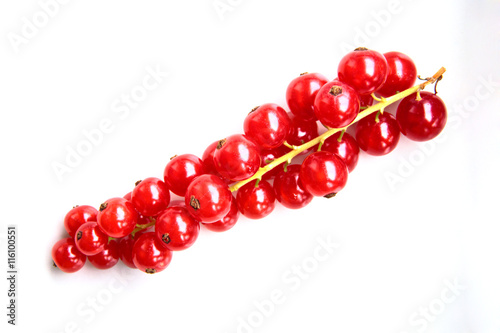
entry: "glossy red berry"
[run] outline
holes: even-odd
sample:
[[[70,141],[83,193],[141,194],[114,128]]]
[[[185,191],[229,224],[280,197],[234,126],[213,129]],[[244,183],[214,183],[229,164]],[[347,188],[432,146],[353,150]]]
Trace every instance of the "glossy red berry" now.
[[[114,266],[118,263],[119,259],[119,246],[117,240],[110,240],[105,246],[103,250],[99,253],[95,255],[88,257],[89,262],[95,267],[103,270],[108,269]]]
[[[155,226],[155,230],[157,237],[168,250],[175,251],[185,250],[194,244],[198,236],[200,228],[200,223],[191,216],[185,207],[169,207],[158,217]]]
[[[140,270],[149,274],[157,273],[163,271],[170,263],[172,256],[172,252],[163,246],[161,241],[157,238],[155,233],[151,232],[143,234],[137,238],[133,247],[132,256],[134,265]]]
[[[251,181],[240,188],[237,193],[236,199],[239,211],[246,217],[252,219],[260,219],[270,214],[275,209],[275,195],[272,187],[266,180],[261,180],[256,187],[256,181]]]
[[[300,169],[300,179],[305,189],[314,196],[322,196],[331,197],[343,189],[346,184],[348,177],[348,170],[342,159],[338,156],[329,152],[323,151],[311,153],[303,162]]]
[[[421,99],[417,100],[415,93],[401,100],[396,113],[396,118],[401,128],[401,132],[410,139],[416,141],[426,141],[434,138],[441,133],[445,126],[447,121],[447,110],[445,105],[441,98],[434,94],[427,92],[420,92]]]
[[[379,156],[388,154],[395,149],[399,141],[400,135],[400,128],[398,122],[390,113],[385,112],[378,115],[378,122],[377,119],[377,113],[373,113],[362,119],[357,123],[355,137],[360,149],[371,155]]]
[[[178,196],[184,196],[187,188],[191,181],[198,176],[204,173],[204,169],[202,160],[196,156],[191,154],[185,154],[173,156],[167,165],[164,171],[164,180],[170,190]]]
[[[205,227],[211,231],[218,232],[222,232],[226,231],[230,229],[235,225],[239,218],[240,214],[236,203],[236,199],[232,196],[231,203],[231,207],[228,213],[221,220],[211,223],[202,223]]]
[[[136,183],[136,185],[132,192],[131,198],[131,202],[139,214],[147,217],[156,215],[168,207],[170,200],[170,194],[169,189],[163,181],[154,177],[150,177]]]
[[[128,201],[122,198],[112,198],[101,204],[97,218],[97,222],[100,228],[108,235],[114,238],[119,238],[124,237],[132,232],[136,225],[138,218],[138,214],[133,205]]]
[[[260,106],[250,112],[246,117],[244,121],[244,130],[246,137],[256,144],[261,149],[273,149],[279,147],[286,139],[290,130],[291,122],[285,110],[277,104],[272,103],[268,103]]]
[[[313,139],[318,136],[318,128],[316,120],[305,120],[292,114],[289,114],[291,121],[291,129],[286,141],[291,145],[299,146]],[[313,147],[301,153],[304,154],[311,150],[317,147]]]
[[[388,65],[384,56],[378,52],[364,48],[357,48],[356,50],[345,55],[341,60],[338,66],[338,76],[339,80],[346,83],[361,95],[371,94],[381,87],[386,79],[388,71]]]
[[[238,181],[246,179],[252,176],[259,168],[261,163],[259,150],[254,143],[247,139],[242,135],[237,134],[230,136],[225,139],[219,141],[214,156],[214,163],[219,174],[225,178],[230,179],[234,181]]]
[[[328,79],[324,76],[318,73],[303,73],[298,77],[291,81],[286,90],[286,100],[292,114],[305,120],[316,120],[314,112],[314,102],[319,89],[328,82]]]
[[[404,54],[399,52],[389,52],[384,54],[384,56],[388,64],[388,74],[385,82],[377,91],[378,94],[384,97],[388,97],[405,90],[413,86],[417,77],[417,70],[415,65],[411,58]]]
[[[221,219],[229,212],[231,204],[231,197],[232,195],[226,183],[221,179],[214,175],[206,174],[198,177],[190,184],[186,192],[185,201],[186,207],[188,211],[196,220],[207,223],[212,223]]]
[[[332,128],[341,128],[350,124],[356,117],[359,112],[360,105],[358,95],[355,90],[346,84],[337,80],[335,80],[324,84],[317,94],[314,105],[314,111],[317,119],[323,124]]]
[[[325,140],[322,146],[321,150],[330,152],[342,158],[347,167],[350,173],[352,172],[356,166],[358,162],[360,149],[355,139],[349,134],[345,132],[342,135],[342,132],[337,132]],[[341,139],[339,142],[339,137]]]
[[[83,224],[87,222],[93,222],[97,221],[97,215],[98,211],[93,207],[86,205],[76,206],[67,213],[64,219],[64,226],[70,237],[74,238],[76,232],[79,227]]]
[[[297,164],[292,165],[288,165],[286,171],[283,169],[278,173],[274,180],[273,187],[277,200],[284,206],[291,209],[298,209],[304,207],[312,201],[313,197],[303,186],[299,175],[301,166]]]
[[[86,261],[86,256],[79,251],[76,246],[73,238],[69,237],[60,240],[53,245],[51,253],[54,264],[57,267],[62,271],[68,273],[72,273],[77,271],[81,269],[84,265]]]
[[[76,233],[75,238],[75,243],[78,249],[84,254],[88,256],[92,256],[102,251],[107,243],[108,241],[108,237],[99,227],[96,222],[88,222],[80,226]]]

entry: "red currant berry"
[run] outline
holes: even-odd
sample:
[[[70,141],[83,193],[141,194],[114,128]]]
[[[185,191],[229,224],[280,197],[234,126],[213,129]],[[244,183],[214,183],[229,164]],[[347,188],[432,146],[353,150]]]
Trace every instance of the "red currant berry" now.
[[[273,149],[283,144],[287,137],[290,130],[291,122],[285,110],[277,104],[272,103],[268,103],[260,106],[250,112],[245,119],[244,124],[244,130],[246,137],[256,144],[261,149]]]
[[[318,136],[318,128],[316,120],[312,120],[308,121],[296,116],[289,114],[291,121],[292,126],[289,134],[286,141],[291,145],[299,146],[313,139]],[[315,148],[313,147],[301,153],[302,155]]]
[[[242,135],[231,135],[225,139],[219,141],[214,156],[214,162],[218,173],[225,178],[237,181],[246,179],[252,176],[259,168],[261,163],[259,150],[257,148],[254,143],[248,140]]]
[[[299,176],[301,166],[297,164],[292,165],[288,165],[286,172],[283,168],[275,178],[273,186],[276,197],[277,200],[284,206],[291,209],[298,209],[304,207],[312,201],[313,197],[303,186]]]
[[[193,180],[186,191],[185,202],[187,210],[196,220],[207,223],[212,223],[221,219],[227,214],[230,209],[232,195],[226,183],[221,179],[214,175],[205,174],[198,177]]]
[[[300,169],[300,179],[305,189],[314,196],[320,196],[331,197],[343,189],[346,184],[348,177],[348,170],[342,159],[338,156],[329,152],[323,151],[311,153],[303,162]]]
[[[136,185],[132,193],[131,202],[139,214],[147,217],[156,215],[168,207],[170,200],[170,194],[169,189],[163,181],[157,178],[150,177],[136,183]]]
[[[288,153],[291,149],[283,145],[277,148],[270,150],[261,150],[261,167],[265,167],[266,165],[270,163],[274,160]],[[278,172],[279,170],[283,168],[284,162],[283,163],[275,167],[267,172],[263,175],[263,179],[268,180],[272,179]]]
[[[119,260],[119,246],[117,240],[110,240],[105,246],[103,250],[99,253],[95,255],[88,257],[89,262],[95,267],[103,270],[108,269],[116,265]]]
[[[410,139],[416,141],[426,141],[434,138],[441,133],[445,126],[447,121],[447,112],[446,107],[441,98],[434,94],[427,92],[420,92],[421,99],[417,101],[416,94],[412,94],[401,101],[397,109],[396,118],[401,128],[401,132]]]
[[[388,71],[388,65],[384,56],[378,52],[364,48],[358,48],[354,51],[349,53],[342,58],[338,66],[338,76],[339,80],[349,85],[361,95],[371,94],[377,90],[385,82]]]
[[[167,165],[164,171],[164,179],[170,190],[178,196],[184,196],[187,188],[191,181],[198,176],[204,173],[203,163],[201,159],[194,155],[190,154],[182,154],[184,155],[174,156]]]
[[[151,232],[143,234],[137,238],[133,247],[132,256],[134,265],[140,270],[149,274],[157,273],[163,271],[170,263],[172,256],[172,252],[163,246],[162,242],[157,238],[155,233]]]
[[[332,128],[341,128],[350,124],[356,117],[359,112],[360,105],[358,95],[355,90],[346,84],[337,80],[335,80],[324,84],[317,94],[314,105],[314,111],[317,119],[323,124]]]
[[[107,243],[108,241],[108,237],[99,227],[96,222],[88,222],[80,226],[76,233],[75,238],[75,243],[78,249],[84,254],[88,256],[92,256],[102,251]]]
[[[170,207],[165,210],[158,218],[155,226],[155,230],[157,237],[168,250],[175,251],[185,250],[194,244],[198,236],[200,228],[200,223],[194,219],[184,207]]]
[[[327,151],[337,155],[337,156],[341,157],[350,172],[352,172],[356,166],[358,162],[360,149],[356,141],[352,136],[345,132],[342,135],[342,131],[334,134],[325,140],[322,146],[322,151]]]
[[[385,97],[388,97],[405,90],[413,86],[417,77],[417,70],[415,65],[411,58],[404,54],[399,52],[389,52],[384,54],[384,56],[388,64],[388,74],[385,82],[377,91],[378,94]]]
[[[55,266],[59,268],[62,271],[68,273],[72,273],[77,271],[81,269],[84,265],[86,261],[86,256],[79,251],[76,246],[73,238],[69,237],[68,238],[62,239],[55,243],[52,248],[52,258]]]
[[[205,227],[211,231],[218,232],[222,232],[226,231],[230,229],[235,225],[239,218],[240,214],[236,203],[236,199],[232,196],[231,203],[231,207],[228,213],[221,220],[211,223],[202,223]]]
[[[360,149],[371,155],[379,156],[388,154],[395,149],[399,141],[400,135],[400,128],[398,122],[390,113],[385,112],[382,114],[373,113],[357,122],[355,137]]]
[[[93,222],[97,221],[97,215],[98,211],[93,207],[86,205],[76,206],[67,213],[64,219],[64,226],[70,237],[74,238],[77,230],[82,224],[93,221]]]
[[[252,219],[260,219],[270,214],[275,209],[275,195],[272,187],[266,180],[261,180],[256,187],[256,181],[252,181],[246,184],[239,189],[236,198],[239,211],[246,217]]]
[[[100,228],[108,235],[114,238],[121,238],[131,233],[135,228],[138,218],[138,214],[133,205],[128,201],[122,198],[112,198],[101,204],[97,218],[97,222]]]
[[[324,76],[318,73],[303,73],[298,77],[291,81],[286,90],[286,100],[292,114],[305,120],[316,120],[314,112],[314,102],[319,89],[328,82],[328,79]]]

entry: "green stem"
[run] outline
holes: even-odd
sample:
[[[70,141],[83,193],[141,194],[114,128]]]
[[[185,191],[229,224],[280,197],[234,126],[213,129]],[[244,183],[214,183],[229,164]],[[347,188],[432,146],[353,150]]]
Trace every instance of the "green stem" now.
[[[136,225],[135,229],[131,232],[132,236],[135,236],[135,232],[136,233],[140,231],[155,225],[156,221],[156,219],[152,217],[149,217],[150,222],[146,224],[140,225]]]
[[[322,147],[324,143],[324,141],[320,141],[318,145],[317,151],[321,151]]]
[[[429,84],[436,82],[439,78],[446,70],[443,66],[430,78],[426,81],[420,84],[398,93],[390,97],[384,99],[380,102],[360,112],[351,124],[342,128],[333,128],[329,129],[324,133],[313,139],[299,146],[293,146],[293,150],[286,154],[274,160],[265,166],[260,168],[252,177],[234,184],[229,188],[233,193],[244,185],[254,180],[262,177],[267,172],[284,162],[291,160],[296,156],[302,152],[322,142],[332,135],[340,131],[345,130],[351,125],[366,117],[371,114],[380,110],[412,94],[424,89]]]
[[[336,140],[339,142],[341,142],[344,134],[345,133],[345,129],[344,131],[343,129],[338,139]]]
[[[291,145],[287,142],[286,141],[282,144],[285,146],[293,150],[294,150],[298,148],[298,146],[292,145]]]
[[[258,186],[261,180],[260,178],[257,178],[255,185],[255,187],[259,187]]]

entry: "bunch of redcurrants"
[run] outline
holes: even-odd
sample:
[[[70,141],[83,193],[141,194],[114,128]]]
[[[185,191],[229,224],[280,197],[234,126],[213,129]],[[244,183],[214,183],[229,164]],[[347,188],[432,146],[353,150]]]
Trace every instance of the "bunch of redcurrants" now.
[[[166,166],[163,179],[150,177],[137,182],[135,188],[123,197],[110,198],[97,209],[91,206],[76,206],[65,215],[64,226],[69,236],[56,242],[52,249],[52,258],[55,266],[65,272],[75,272],[82,268],[88,258],[91,264],[100,269],[112,268],[120,259],[126,265],[152,274],[163,270],[169,265],[173,252],[187,249],[196,241],[202,224],[211,231],[222,232],[233,227],[241,214],[250,219],[260,219],[271,213],[277,201],[287,208],[296,209],[304,207],[316,196],[332,197],[345,187],[349,174],[357,165],[360,149],[371,155],[384,155],[394,150],[402,134],[415,141],[425,141],[436,137],[446,125],[447,113],[444,103],[436,94],[420,91],[425,85],[412,87],[417,79],[416,65],[408,56],[399,52],[380,53],[364,48],[359,48],[343,57],[338,66],[338,78],[331,81],[319,73],[304,73],[291,81],[285,94],[290,113],[275,103],[264,104],[253,109],[244,120],[244,134],[235,134],[210,144],[200,158],[190,153],[172,157]],[[387,98],[401,99],[395,115],[382,111]],[[301,164],[292,164],[294,156],[308,154]],[[346,132],[347,127],[357,122],[353,136]],[[326,132],[319,135],[318,122],[326,128]],[[435,83],[440,76],[426,79],[426,83]],[[171,193],[185,199],[171,201]],[[377,100],[380,107],[371,106]]]

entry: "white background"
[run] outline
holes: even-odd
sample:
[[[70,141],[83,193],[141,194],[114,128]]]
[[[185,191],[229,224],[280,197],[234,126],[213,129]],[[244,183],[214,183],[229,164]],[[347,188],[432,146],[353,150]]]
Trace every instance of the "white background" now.
[[[3,1],[0,5],[0,100],[1,194],[0,265],[6,276],[6,225],[18,225],[18,326],[7,325],[7,279],[0,278],[1,332],[108,332],[112,330],[183,332],[454,332],[500,332],[500,252],[498,211],[500,120],[498,107],[500,86],[499,56],[500,2],[491,0],[431,1],[305,1],[221,0],[227,11],[218,13],[212,0],[170,1],[71,1],[51,7],[52,15],[45,23],[41,4],[55,1]],[[76,274],[62,274],[51,266],[50,248],[64,234],[63,217],[74,204],[98,205],[105,200],[129,192],[137,179],[162,175],[164,167],[173,154],[190,153],[200,155],[209,143],[242,130],[243,117],[255,106],[267,102],[284,103],[286,85],[301,72],[320,72],[333,80],[338,63],[346,50],[362,45],[382,52],[401,51],[413,58],[422,77],[431,76],[443,65],[448,69],[437,90],[448,106],[450,122],[439,138],[425,145],[402,138],[397,150],[384,157],[371,157],[363,154],[346,187],[335,199],[318,198],[297,212],[278,207],[264,220],[254,221],[243,218],[228,233],[216,234],[203,230],[194,247],[176,254],[166,272],[152,276],[118,265],[109,271],[96,271],[89,264]],[[70,150],[86,141],[83,132],[96,129],[104,118],[113,122],[113,129],[59,180],[52,166],[64,162]],[[169,73],[129,114],[114,112],[123,95],[132,93],[148,74],[147,67]],[[314,255],[321,242],[333,240],[340,245],[329,254],[323,250],[320,263]],[[297,275],[291,269],[305,265],[308,275]],[[272,294],[281,294],[278,304],[270,305]],[[388,174],[401,178],[390,186]],[[26,26],[35,21],[40,27],[30,30]]]

